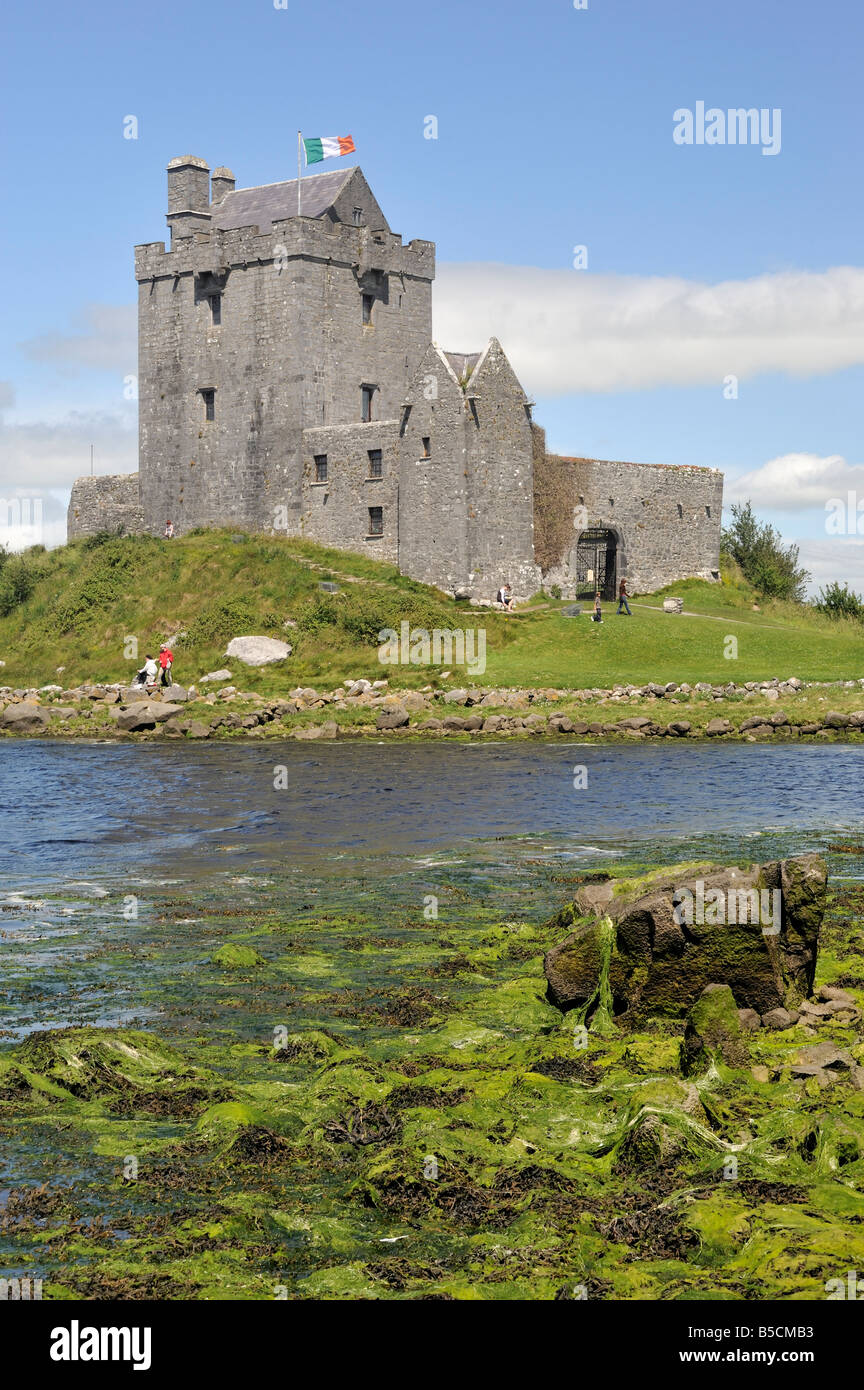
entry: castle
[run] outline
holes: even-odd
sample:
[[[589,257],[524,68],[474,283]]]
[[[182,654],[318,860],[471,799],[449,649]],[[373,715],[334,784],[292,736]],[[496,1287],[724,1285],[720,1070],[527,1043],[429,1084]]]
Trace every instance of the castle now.
[[[161,535],[169,518],[179,533],[207,524],[304,537],[397,564],[403,573],[453,592],[489,598],[506,579],[520,595],[558,583],[567,594],[612,593],[624,573],[632,591],[647,591],[690,575],[718,578],[723,473],[705,468],[612,462],[550,455],[528,398],[496,339],[476,353],[443,352],[432,340],[431,290],[435,271],[435,245],[393,234],[359,167],[246,189],[236,189],[232,172],[183,156],[168,164],[169,250],[161,241],[136,247],[135,266],[139,300],[139,474],[80,478],[73,487],[68,516],[69,539],[109,528]]]

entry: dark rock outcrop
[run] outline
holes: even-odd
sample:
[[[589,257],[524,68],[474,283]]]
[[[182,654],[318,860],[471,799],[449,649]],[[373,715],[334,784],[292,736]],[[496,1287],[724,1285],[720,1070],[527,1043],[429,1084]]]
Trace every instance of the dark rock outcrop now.
[[[745,868],[688,865],[635,879],[584,883],[573,902],[548,924],[549,937],[560,941],[544,957],[549,999],[563,1010],[592,1007],[601,977],[611,996],[614,1015],[633,1013],[684,1017],[709,984],[728,984],[738,1009],[751,1009],[764,1018],[778,1008],[792,1010],[812,992],[827,879],[825,864],[814,854]],[[615,932],[611,953],[602,926],[604,919],[611,920]]]

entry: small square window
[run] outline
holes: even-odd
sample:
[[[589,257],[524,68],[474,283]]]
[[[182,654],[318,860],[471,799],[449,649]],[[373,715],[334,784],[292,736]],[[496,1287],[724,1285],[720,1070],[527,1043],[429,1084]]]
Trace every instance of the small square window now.
[[[430,437],[422,437],[423,458],[431,458],[431,442]]]
[[[214,294],[209,296],[209,303],[211,314],[211,323],[215,326],[221,325],[221,294]]]
[[[373,418],[373,400],[375,392],[377,388],[372,385],[365,385],[361,387],[361,418],[362,422],[370,422]]]
[[[362,321],[363,325],[368,325],[372,323],[372,316],[374,300],[374,295],[364,293],[362,296]]]
[[[383,470],[382,449],[372,449],[368,451],[369,467],[369,476],[372,478],[381,478],[383,475]]]
[[[368,534],[371,536],[383,536],[383,508],[379,506],[368,508],[369,526]]]
[[[326,454],[324,455],[318,455],[314,456],[315,472],[315,479],[316,483],[328,482],[328,458]]]
[[[215,420],[215,389],[209,388],[201,390],[201,394],[204,405],[205,413],[205,420],[210,421]]]

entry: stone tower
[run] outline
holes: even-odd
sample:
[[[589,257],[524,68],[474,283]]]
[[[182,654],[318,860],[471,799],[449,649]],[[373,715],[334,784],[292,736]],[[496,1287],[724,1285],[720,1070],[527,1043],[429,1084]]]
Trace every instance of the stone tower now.
[[[434,246],[417,240],[406,246],[391,230],[359,167],[309,176],[302,180],[299,217],[297,180],[238,190],[230,169],[218,168],[212,176],[204,160],[186,155],[168,165],[169,249],[156,242],[136,248],[139,313],[139,472],[144,529],[159,534],[169,516],[180,531],[195,525],[238,525],[293,534],[302,528],[302,431],[397,416],[409,381],[431,338],[431,285],[434,274]]]

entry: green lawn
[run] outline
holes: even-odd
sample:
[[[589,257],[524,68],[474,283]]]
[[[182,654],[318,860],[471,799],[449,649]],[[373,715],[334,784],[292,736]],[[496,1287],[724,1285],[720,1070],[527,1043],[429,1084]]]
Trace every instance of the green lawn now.
[[[615,616],[615,604],[607,605],[603,625],[562,615],[564,604],[536,595],[528,611],[513,617],[457,603],[375,561],[296,540],[205,531],[166,543],[149,537],[115,538],[98,545],[82,542],[24,557],[35,581],[30,595],[0,618],[0,681],[14,687],[128,679],[148,652],[169,638],[177,655],[177,678],[186,684],[225,662],[225,645],[232,636],[258,632],[287,639],[295,650],[285,666],[257,671],[238,669],[244,688],[275,694],[299,684],[335,685],[348,676],[388,677],[393,686],[418,687],[429,683],[579,687],[658,681],[721,682],[791,676],[820,680],[864,677],[864,625],[833,620],[794,605],[768,604],[753,612],[754,595],[737,575],[720,585],[691,580],[672,587],[695,617],[662,613],[662,594],[635,597],[632,618]],[[384,666],[377,660],[378,631],[406,622],[412,627],[485,630],[487,670],[472,676],[456,665],[445,679],[440,668],[412,665]],[[337,596],[321,593],[318,582],[333,578],[341,588]],[[8,590],[0,571],[0,597],[9,609]],[[137,657],[128,639],[138,639]]]

